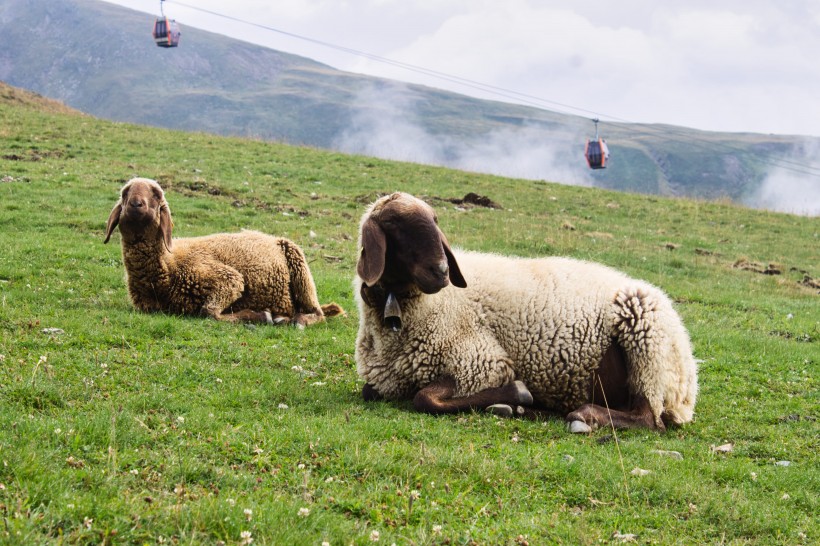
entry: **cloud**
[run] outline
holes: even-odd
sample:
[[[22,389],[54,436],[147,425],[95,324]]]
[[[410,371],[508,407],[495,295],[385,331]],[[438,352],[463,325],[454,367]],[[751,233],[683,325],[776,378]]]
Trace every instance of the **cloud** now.
[[[351,125],[334,142],[333,147],[342,152],[373,156],[388,159],[443,166],[469,171],[524,179],[558,181],[574,185],[592,186],[592,182],[577,143],[583,141],[581,137],[573,138],[562,134],[560,140],[535,127],[506,128],[468,138],[434,134],[415,122],[415,99],[403,84],[373,85],[361,92],[357,98]]]
[[[795,149],[785,160],[786,165],[772,169],[756,192],[745,202],[750,207],[810,216],[820,216],[820,166],[811,167],[810,165],[818,165],[817,161],[820,156],[820,138],[810,141],[806,141]]]

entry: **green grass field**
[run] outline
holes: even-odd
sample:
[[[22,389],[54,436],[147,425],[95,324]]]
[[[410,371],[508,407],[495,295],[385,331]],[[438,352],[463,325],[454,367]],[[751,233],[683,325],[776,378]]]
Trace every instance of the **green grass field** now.
[[[0,540],[5,544],[125,544],[386,545],[663,544],[816,544],[820,539],[820,394],[820,295],[809,284],[820,276],[820,220],[697,201],[664,199],[473,174],[253,141],[155,130],[53,111],[8,95],[0,99]],[[701,391],[694,424],[662,434],[645,431],[569,435],[561,419],[542,422],[504,420],[480,413],[440,418],[414,413],[408,403],[363,403],[353,355],[358,320],[352,293],[358,222],[367,204],[383,193],[399,189],[425,197],[435,206],[449,242],[462,248],[528,256],[566,255],[603,262],[661,286],[672,296],[690,331],[700,368]],[[308,255],[322,302],[338,301],[350,314],[304,330],[227,324],[203,319],[136,312],[128,300],[117,234],[103,246],[104,223],[125,180],[137,175],[158,179],[165,187],[179,237],[251,228],[286,236],[298,242]],[[463,197],[468,191],[489,197],[503,209],[458,207],[445,200]],[[680,452],[680,460],[657,450]]]

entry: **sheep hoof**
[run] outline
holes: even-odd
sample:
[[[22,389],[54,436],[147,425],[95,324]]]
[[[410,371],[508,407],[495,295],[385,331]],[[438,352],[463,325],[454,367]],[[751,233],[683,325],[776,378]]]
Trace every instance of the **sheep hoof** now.
[[[531,406],[534,401],[532,395],[526,386],[522,381],[516,380],[514,384],[516,390],[515,401],[519,404],[527,406]]]
[[[290,322],[290,319],[287,317],[279,315],[276,316],[272,318],[272,323],[276,325],[287,324]]]
[[[511,417],[515,414],[511,405],[505,404],[495,404],[488,406],[485,410],[490,413],[498,416],[505,417]]]
[[[271,313],[267,311],[264,311],[264,315],[265,321],[268,325],[273,325],[274,323]]]
[[[570,433],[588,433],[592,432],[592,428],[584,422],[579,420],[575,420],[570,423],[569,427]]]

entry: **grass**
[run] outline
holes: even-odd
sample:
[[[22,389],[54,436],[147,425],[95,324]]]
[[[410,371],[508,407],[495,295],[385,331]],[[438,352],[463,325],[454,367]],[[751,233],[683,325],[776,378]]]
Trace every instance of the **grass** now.
[[[818,278],[819,220],[699,201],[672,200],[487,176],[253,141],[157,130],[63,113],[36,102],[0,101],[0,332],[0,542],[11,544],[230,544],[404,544],[584,544],[634,542],[645,544],[809,544],[818,542],[819,442],[818,350],[820,319],[817,290],[801,285],[804,275]],[[604,262],[661,286],[674,298],[691,334],[700,367],[701,392],[695,423],[663,434],[641,431],[570,436],[560,420],[538,422],[503,420],[482,413],[439,418],[413,413],[408,403],[363,403],[353,355],[358,320],[351,291],[359,216],[376,195],[399,188],[430,199],[452,244],[466,248],[527,256],[561,254]],[[178,237],[250,228],[288,236],[300,244],[310,259],[322,302],[340,302],[351,315],[304,330],[230,325],[202,319],[135,312],[127,297],[117,237],[102,245],[103,227],[122,183],[134,175],[154,177],[166,187]],[[445,200],[470,191],[488,196],[504,208],[459,210]],[[739,260],[778,265],[781,275],[764,275],[732,266]],[[655,450],[679,451],[681,460],[655,454]],[[729,453],[712,449],[730,443]]]

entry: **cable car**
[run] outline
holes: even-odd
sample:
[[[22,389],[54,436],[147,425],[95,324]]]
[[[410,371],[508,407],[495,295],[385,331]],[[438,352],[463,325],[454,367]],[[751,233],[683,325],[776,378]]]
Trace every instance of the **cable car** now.
[[[166,48],[177,47],[179,43],[181,33],[179,25],[175,20],[165,17],[161,17],[156,19],[153,30],[153,36],[157,46]]]
[[[164,0],[160,0],[161,12],[161,16],[157,18],[154,24],[152,35],[157,46],[166,48],[177,47],[179,43],[181,32],[179,25],[174,19],[170,19],[164,15],[163,4]]]
[[[588,165],[592,169],[601,169],[606,168],[606,164],[609,159],[609,151],[605,140],[599,137],[597,125],[599,121],[597,118],[592,120],[595,124],[595,139],[588,139],[585,148],[585,155]]]

